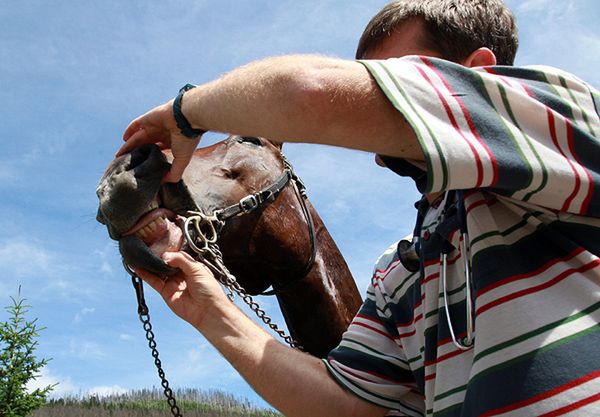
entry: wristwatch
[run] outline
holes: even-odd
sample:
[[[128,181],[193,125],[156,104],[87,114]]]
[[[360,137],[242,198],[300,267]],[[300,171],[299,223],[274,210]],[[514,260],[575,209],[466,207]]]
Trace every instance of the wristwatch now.
[[[182,100],[184,93],[196,87],[196,86],[191,84],[187,84],[180,89],[178,94],[173,103],[173,112],[176,123],[182,135],[189,138],[197,138],[207,132],[201,129],[193,128],[187,119],[182,113],[181,106]]]

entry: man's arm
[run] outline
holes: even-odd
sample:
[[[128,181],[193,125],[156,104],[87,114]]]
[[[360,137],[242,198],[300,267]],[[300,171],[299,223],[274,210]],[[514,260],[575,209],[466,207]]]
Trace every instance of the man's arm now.
[[[285,56],[266,59],[239,68],[215,81],[186,93],[183,103],[183,112],[194,126],[209,130],[263,137],[278,141],[307,142],[339,146],[412,159],[424,159],[410,128],[402,116],[395,110],[364,66],[358,62],[315,56],[299,56]]]
[[[380,417],[386,415],[386,410],[362,400],[339,386],[330,375],[321,360],[282,345],[250,319],[229,301],[208,269],[183,253],[168,253],[163,256],[168,264],[181,269],[183,273],[164,281],[149,274],[139,271],[144,280],[159,292],[173,311],[200,331],[223,355],[262,397],[288,417],[327,417],[332,416]]]
[[[335,416],[378,417],[384,416],[387,410],[368,403],[341,387],[328,372],[323,362],[315,357],[292,349],[278,342],[254,323],[232,303],[224,303],[216,314],[211,314],[198,329],[223,355],[255,390],[267,401],[288,417],[331,417]]]
[[[194,128],[248,136],[258,136],[278,141],[304,142],[333,145],[415,160],[423,160],[423,155],[414,133],[404,118],[387,99],[365,67],[357,62],[310,55],[298,55],[270,58],[240,67],[216,80],[186,92],[182,101],[182,113]],[[174,121],[171,101],[134,120],[124,133],[125,143],[118,154],[129,151],[143,143],[161,142],[167,146],[187,139],[181,136]]]

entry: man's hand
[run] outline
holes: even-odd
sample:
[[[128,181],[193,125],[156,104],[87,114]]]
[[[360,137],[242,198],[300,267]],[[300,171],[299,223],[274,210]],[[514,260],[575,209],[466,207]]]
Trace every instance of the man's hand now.
[[[165,280],[159,278],[144,270],[136,270],[139,276],[158,292],[163,298],[169,307],[181,318],[198,328],[209,311],[211,307],[223,303],[229,303],[228,299],[212,273],[206,266],[199,262],[194,261],[191,256],[183,252],[167,252],[162,255],[163,260],[171,267],[179,268],[182,272]]]
[[[173,100],[155,108],[132,121],[126,129],[123,136],[125,143],[115,155],[118,156],[125,154],[142,145],[148,143],[155,143],[163,149],[171,148],[174,159],[170,170],[164,177],[163,182],[176,182],[180,180],[184,171],[188,164],[199,142],[200,138],[187,138],[180,133],[173,115]]]
[[[240,373],[260,395],[289,417],[340,416],[383,417],[388,411],[363,400],[338,385],[328,372],[322,360],[283,345],[250,319],[229,300],[212,274],[203,264],[194,261],[188,254],[181,252],[166,252],[162,257],[170,266],[179,268],[182,272],[164,281],[145,271],[136,271],[148,284],[158,291],[172,310],[202,333]]]

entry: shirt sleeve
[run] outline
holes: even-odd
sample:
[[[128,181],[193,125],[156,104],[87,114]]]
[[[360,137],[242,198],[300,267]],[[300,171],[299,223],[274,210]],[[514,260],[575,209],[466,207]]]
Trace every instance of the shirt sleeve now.
[[[517,68],[513,67],[485,67],[472,69],[440,59],[412,56],[395,59],[362,61],[392,104],[406,119],[414,131],[425,155],[427,180],[417,185],[422,193],[438,192],[453,189],[483,189],[554,210],[600,217],[600,174],[596,168],[600,157],[600,118],[598,112],[598,92],[574,76],[550,67]]]
[[[406,357],[399,343],[398,333],[391,317],[387,317],[382,306],[389,302],[389,298],[377,272],[381,259],[376,266],[372,281],[367,292],[367,299],[345,333],[339,346],[331,351],[325,363],[332,376],[342,385],[363,399],[394,411],[391,415],[422,416],[424,412],[423,397],[418,391],[416,382]],[[390,266],[386,263],[385,269]]]

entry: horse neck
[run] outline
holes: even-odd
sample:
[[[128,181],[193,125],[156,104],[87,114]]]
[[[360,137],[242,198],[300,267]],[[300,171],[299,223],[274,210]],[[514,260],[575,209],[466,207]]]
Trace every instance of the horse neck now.
[[[308,352],[316,356],[325,357],[331,349],[338,345],[343,333],[356,313],[362,302],[354,280],[348,267],[336,244],[313,207],[308,202],[313,218],[316,237],[316,255],[314,264],[306,276],[286,290],[278,294],[279,304],[291,334],[304,348]]]

